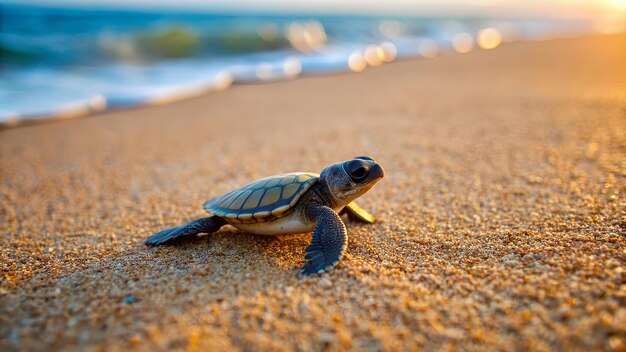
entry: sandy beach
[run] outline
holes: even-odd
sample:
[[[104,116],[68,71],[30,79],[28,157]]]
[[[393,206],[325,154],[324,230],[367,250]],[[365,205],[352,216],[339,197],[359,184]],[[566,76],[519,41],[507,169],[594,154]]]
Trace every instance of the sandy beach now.
[[[226,91],[167,105],[112,112],[86,118],[0,131],[0,262],[0,350],[279,350],[498,350],[519,351],[626,350],[626,117],[626,51],[624,34],[505,45],[498,49],[386,65],[357,74],[305,78],[271,84],[235,86]],[[171,246],[145,248],[144,239],[161,229],[204,216],[202,202],[260,177],[291,171],[319,171],[326,165],[360,155],[374,156],[386,169],[386,177],[359,202],[379,219],[373,226],[348,221],[349,243],[345,260],[329,273],[306,279],[298,275],[310,234],[268,237],[247,234],[230,227]]]

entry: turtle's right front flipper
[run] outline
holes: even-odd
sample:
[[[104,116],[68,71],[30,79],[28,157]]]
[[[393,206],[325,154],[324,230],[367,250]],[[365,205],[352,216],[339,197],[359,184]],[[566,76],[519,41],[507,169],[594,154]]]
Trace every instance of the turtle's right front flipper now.
[[[305,277],[323,272],[337,265],[341,260],[346,249],[348,239],[347,235],[347,231],[344,224],[337,213],[328,207],[319,205],[310,205],[307,209],[307,216],[311,219],[317,221],[312,238],[311,243],[305,250],[305,259],[308,260],[301,270],[302,275]]]
[[[147,239],[145,244],[149,246],[157,246],[174,239],[184,236],[195,235],[201,233],[212,233],[218,231],[222,226],[226,224],[225,220],[216,216],[204,218],[194,220],[186,224],[160,231]]]

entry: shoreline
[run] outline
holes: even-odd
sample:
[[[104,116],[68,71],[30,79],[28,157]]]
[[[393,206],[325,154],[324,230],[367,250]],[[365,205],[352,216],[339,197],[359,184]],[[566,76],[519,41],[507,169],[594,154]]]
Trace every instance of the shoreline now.
[[[97,94],[87,99],[76,100],[65,107],[47,113],[23,114],[8,112],[1,116],[0,130],[93,116],[108,112],[161,105],[196,98],[208,94],[220,93],[234,85],[263,84],[287,81],[301,78],[358,73],[392,63],[431,59],[438,56],[463,55],[476,51],[489,51],[497,49],[503,45],[570,38],[565,27],[560,29],[563,33],[555,34],[547,30],[542,34],[537,33],[522,35],[522,26],[518,23],[516,31],[521,33],[514,35],[512,29],[508,28],[509,33],[487,26],[474,35],[460,32],[456,35],[469,35],[463,41],[470,40],[461,47],[456,47],[455,36],[449,38],[409,37],[388,41],[382,41],[352,50],[333,45],[310,56],[294,53],[275,56],[272,61],[251,62],[221,67],[204,68],[204,80],[169,86],[164,92],[147,94],[139,89],[136,97],[132,95],[123,97],[118,94]],[[482,30],[492,30],[490,41],[490,47],[481,47],[477,41]],[[575,36],[594,35],[577,33],[574,31]],[[179,62],[171,61],[176,65],[182,65],[184,60]]]

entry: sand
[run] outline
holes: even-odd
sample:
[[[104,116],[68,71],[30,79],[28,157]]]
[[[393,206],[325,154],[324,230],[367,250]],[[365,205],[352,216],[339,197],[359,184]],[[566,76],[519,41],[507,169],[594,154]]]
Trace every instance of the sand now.
[[[264,85],[237,86],[227,91],[169,105],[108,113],[88,118],[0,131],[1,213],[0,337],[2,350],[258,350],[626,350],[625,84],[626,76],[624,36],[591,36],[545,42],[508,44],[496,50],[392,64],[355,74],[309,78]],[[379,219],[373,226],[349,222],[348,254],[336,270],[307,280],[298,275],[310,234],[269,237],[244,234],[229,226],[214,234],[155,249],[144,248],[143,241],[157,230],[204,216],[201,203],[256,178],[289,171],[318,171],[328,164],[363,154],[375,157],[386,168],[386,178],[359,201]]]

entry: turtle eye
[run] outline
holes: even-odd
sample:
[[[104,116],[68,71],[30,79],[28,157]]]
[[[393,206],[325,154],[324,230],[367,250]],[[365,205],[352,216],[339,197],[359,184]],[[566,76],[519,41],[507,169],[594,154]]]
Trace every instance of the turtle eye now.
[[[355,158],[355,159],[359,159],[363,160],[374,161],[374,159],[370,157],[366,156],[358,156],[356,157]]]
[[[345,170],[353,181],[357,183],[364,181],[367,177],[369,171],[368,168],[364,162],[357,159],[355,159],[348,162],[345,166]]]

